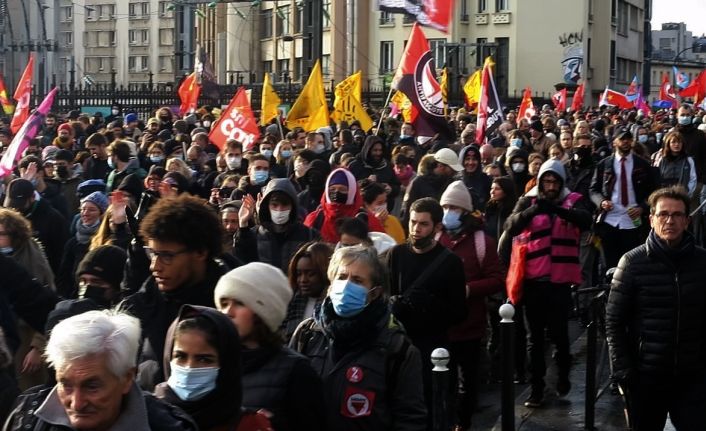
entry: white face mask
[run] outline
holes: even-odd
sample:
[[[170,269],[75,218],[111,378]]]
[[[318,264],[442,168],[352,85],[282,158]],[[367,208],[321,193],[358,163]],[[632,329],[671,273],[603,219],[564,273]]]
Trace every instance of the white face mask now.
[[[325,150],[325,145],[323,144],[317,144],[315,147],[314,151],[316,154],[320,154],[324,152]]]
[[[513,163],[511,167],[512,167],[513,172],[518,172],[516,173],[523,172],[524,172],[525,168],[526,168],[524,163]]]
[[[282,225],[288,222],[291,211],[292,210],[285,210],[281,211],[275,210],[270,210],[270,212],[271,218],[273,223],[277,225]]]
[[[295,175],[298,179],[299,178],[305,175],[309,168],[309,164],[299,163],[295,163],[294,167],[295,171]]]
[[[232,169],[237,169],[241,167],[242,159],[242,157],[227,157],[226,162],[227,165],[229,169],[234,170]]]

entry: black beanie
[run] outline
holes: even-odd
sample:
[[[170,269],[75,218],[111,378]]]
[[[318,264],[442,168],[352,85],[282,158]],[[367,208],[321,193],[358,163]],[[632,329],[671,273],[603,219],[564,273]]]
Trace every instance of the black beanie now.
[[[133,173],[126,176],[121,182],[116,189],[129,193],[133,197],[136,202],[138,202],[144,190],[144,186],[143,181],[137,174]]]
[[[88,252],[78,266],[76,273],[77,278],[83,274],[89,274],[101,278],[112,286],[118,288],[123,278],[124,269],[127,258],[127,254],[122,248],[111,245],[104,245]]]

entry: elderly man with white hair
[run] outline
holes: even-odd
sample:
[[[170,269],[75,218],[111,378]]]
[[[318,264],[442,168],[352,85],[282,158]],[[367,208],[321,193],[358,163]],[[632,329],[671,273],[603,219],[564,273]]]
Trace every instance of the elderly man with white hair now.
[[[141,333],[139,320],[124,313],[105,310],[88,312],[67,318],[55,326],[51,333],[46,349],[47,362],[55,369],[57,385],[50,387],[36,387],[28,390],[18,398],[17,406],[6,421],[3,430],[68,430],[85,431],[191,430],[197,430],[196,425],[184,412],[159,400],[147,393],[143,393],[135,383],[136,363]]]

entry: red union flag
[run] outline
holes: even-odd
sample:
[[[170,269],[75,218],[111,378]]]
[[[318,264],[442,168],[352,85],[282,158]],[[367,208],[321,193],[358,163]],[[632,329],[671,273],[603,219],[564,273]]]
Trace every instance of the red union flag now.
[[[519,109],[517,120],[518,121],[523,118],[529,119],[536,114],[536,112],[531,96],[532,92],[529,86],[524,89],[523,96]]]
[[[419,136],[433,136],[437,134],[450,139],[452,134],[444,115],[444,105],[441,87],[435,76],[436,70],[434,59],[427,40],[419,25],[415,22],[409,39],[392,82],[392,88],[405,94],[413,106],[411,122]]]
[[[571,111],[577,112],[581,110],[583,106],[584,92],[584,83],[582,82],[577,88],[575,92],[572,100]]]
[[[22,75],[15,92],[14,97],[17,102],[14,115],[12,119],[10,128],[13,134],[15,134],[19,131],[23,124],[30,117],[30,102],[32,87],[32,81],[34,61],[34,57],[30,56],[29,61]]]
[[[225,142],[229,139],[234,139],[242,143],[245,149],[250,149],[254,144],[260,135],[259,130],[248,99],[244,87],[240,87],[229,104],[213,127],[209,135],[209,139],[221,150],[225,147]]]
[[[558,112],[562,112],[566,110],[566,106],[567,90],[566,88],[558,91],[551,96],[552,100],[555,106],[555,110]]]

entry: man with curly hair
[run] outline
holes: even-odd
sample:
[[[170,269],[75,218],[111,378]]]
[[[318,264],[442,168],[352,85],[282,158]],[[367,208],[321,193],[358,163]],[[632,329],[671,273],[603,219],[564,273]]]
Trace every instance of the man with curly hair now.
[[[187,304],[214,307],[213,294],[218,279],[230,269],[221,261],[217,259],[221,252],[222,226],[215,211],[203,200],[183,193],[177,197],[160,199],[150,210],[140,226],[140,235],[145,245],[144,249],[150,264],[150,273],[140,290],[124,299],[127,310],[140,319],[144,332],[144,344],[141,357],[139,382],[146,390],[163,381],[162,358],[165,337],[169,326],[176,317],[181,306]]]

